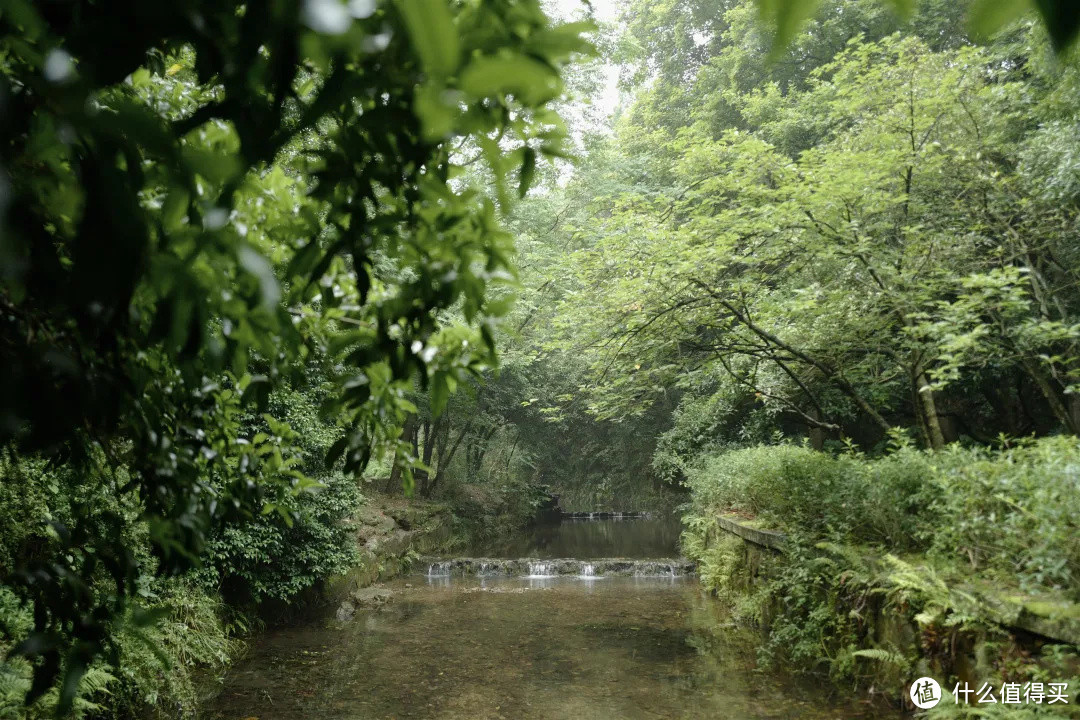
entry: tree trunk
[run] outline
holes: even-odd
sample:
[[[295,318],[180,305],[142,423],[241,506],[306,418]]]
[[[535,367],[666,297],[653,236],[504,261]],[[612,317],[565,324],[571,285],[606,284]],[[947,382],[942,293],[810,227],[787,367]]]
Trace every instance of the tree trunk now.
[[[943,434],[932,388],[925,373],[919,369],[916,376],[917,392],[930,446],[933,450],[938,450],[944,447],[945,439]]]
[[[1035,361],[1025,358],[1022,363],[1029,376],[1033,379],[1047,401],[1053,413],[1060,423],[1073,435],[1077,435],[1079,426],[1074,420],[1073,416],[1046,375]]]
[[[422,451],[422,458],[418,447],[416,456],[420,458],[425,469],[417,469],[414,473],[417,486],[422,495],[428,479],[429,471],[425,468],[430,468],[431,461],[434,450],[434,445],[433,432],[437,432],[439,420],[436,420],[434,426],[430,420],[425,420],[422,425],[423,432]],[[414,448],[419,442],[419,431],[414,441]]]
[[[412,443],[415,454],[417,427],[417,421],[415,416],[410,416],[406,421],[403,427],[402,434],[402,439],[406,442]],[[395,460],[388,481],[383,491],[389,493],[393,491],[395,487],[400,486],[402,470],[401,465]]]
[[[822,451],[824,447],[825,434],[824,429],[820,426],[809,425],[809,436],[811,447],[817,451]],[[811,416],[816,420],[821,421],[821,413],[815,408],[810,411]]]
[[[471,418],[462,429],[448,451],[446,449],[446,443],[449,439],[449,422],[446,423],[446,429],[444,434],[443,441],[440,445],[438,467],[435,475],[430,482],[425,488],[423,493],[424,497],[430,497],[442,479],[450,463],[462,441],[471,428],[472,424]]]

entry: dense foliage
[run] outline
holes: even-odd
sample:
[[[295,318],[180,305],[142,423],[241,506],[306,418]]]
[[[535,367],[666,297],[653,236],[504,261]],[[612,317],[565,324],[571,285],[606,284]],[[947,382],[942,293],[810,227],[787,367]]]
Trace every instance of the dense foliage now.
[[[924,553],[946,565],[964,567],[969,574],[1000,585],[1016,585],[1025,591],[1060,590],[1080,601],[1080,555],[1077,496],[1073,490],[1080,470],[1080,446],[1072,439],[1052,438],[1000,451],[954,447],[935,453],[905,447],[877,460],[850,454],[831,456],[798,446],[757,446],[706,458],[689,474],[696,514],[705,517],[725,512],[741,513],[771,527],[802,534],[819,541],[876,546],[894,554]]]
[[[554,493],[568,509],[654,510],[693,497],[692,533],[708,584],[719,591],[738,558],[699,533],[724,511],[789,530],[799,542],[767,593],[789,600],[770,645],[814,662],[814,633],[837,640],[833,668],[856,668],[862,629],[842,609],[854,590],[880,587],[881,567],[846,588],[834,582],[850,548],[923,559],[937,572],[1079,600],[1076,505],[1080,391],[1080,257],[1074,240],[1080,218],[1080,71],[1071,50],[1080,14],[1060,0],[1010,0],[630,1],[596,39],[603,58],[592,61],[590,8],[571,21],[554,21],[536,0],[322,0],[39,3],[0,1],[0,538],[0,717],[93,713],[191,715],[199,704],[197,673],[226,665],[254,607],[293,600],[358,562],[354,524],[366,495],[401,492],[452,504],[462,533],[492,534],[525,519]],[[901,563],[891,568],[897,606],[940,586]]]
[[[839,681],[894,688],[919,675],[963,676],[965,654],[979,657],[978,675],[1020,681],[1054,676],[1076,684],[1075,648],[1056,643],[1018,651],[1015,638],[1000,623],[1016,622],[1010,606],[1066,619],[1080,596],[1076,483],[1080,449],[1074,439],[1057,436],[997,451],[953,446],[938,452],[902,447],[879,459],[852,452],[834,457],[805,447],[786,445],[745,448],[704,459],[690,474],[694,505],[687,517],[684,550],[698,561],[702,582],[731,604],[736,617],[759,624],[770,631],[758,654],[765,665],[782,665],[803,672],[821,672]],[[783,555],[767,553],[752,566],[744,541],[717,528],[720,515],[789,532]],[[1071,708],[1045,709],[1037,717],[1072,718]],[[997,717],[995,708],[980,708],[981,716]],[[947,705],[931,717],[952,717]]]
[[[802,4],[674,1],[630,4],[613,34],[622,99],[610,121],[581,120],[582,164],[529,197],[514,215],[527,286],[506,341],[517,374],[484,382],[477,395],[500,413],[533,461],[517,475],[548,479],[575,509],[656,505],[655,497],[690,490],[686,552],[699,559],[703,582],[771,633],[762,658],[880,687],[896,687],[921,673],[955,678],[958,648],[975,636],[1004,677],[1033,677],[1052,665],[1069,678],[1071,650],[1050,648],[1009,671],[1011,645],[988,602],[968,598],[970,587],[1010,594],[1070,615],[1078,597],[1077,358],[1080,264],[1074,240],[1080,215],[1075,148],[1080,82],[1067,22],[1045,27],[998,4],[995,25],[984,14],[993,3],[921,2],[903,19],[885,3],[854,0]],[[721,513],[791,533],[792,547],[769,568],[751,567],[714,522]],[[889,646],[867,619],[887,610],[921,628],[920,647]],[[762,29],[761,12],[773,19],[790,12],[788,29]]]
[[[436,414],[459,379],[493,363],[493,321],[506,310],[496,287],[512,283],[511,243],[497,216],[530,187],[541,159],[562,154],[563,125],[549,105],[564,93],[559,69],[573,55],[587,52],[586,23],[555,24],[535,2],[449,3],[439,0],[344,4],[331,0],[260,3],[32,3],[14,0],[0,7],[0,93],[3,97],[3,209],[0,225],[0,442],[3,454],[5,513],[23,513],[27,522],[5,530],[0,582],[22,608],[2,635],[12,658],[26,657],[33,668],[30,702],[57,686],[60,712],[70,709],[88,668],[105,653],[120,666],[120,624],[148,628],[158,614],[145,606],[166,579],[197,568],[205,587],[237,581],[252,598],[289,596],[349,562],[339,523],[357,502],[356,477],[374,454],[403,457],[410,480],[407,447],[397,441],[414,385],[429,393]],[[282,412],[267,413],[273,394],[290,389],[314,400],[330,442],[316,459]],[[478,158],[485,172],[467,174]]]
[[[680,2],[630,5],[602,43],[617,64],[622,101],[610,118],[598,107],[572,115],[571,131],[582,159],[575,171],[547,173],[511,217],[526,288],[499,335],[504,361],[499,375],[484,375],[442,428],[418,431],[421,438],[446,436],[446,452],[418,447],[417,456],[455,464],[463,481],[553,487],[573,509],[637,509],[671,497],[701,453],[806,436],[816,449],[841,449],[848,443],[879,453],[897,429],[929,448],[1080,430],[1076,389],[1077,296],[1075,141],[1078,75],[1070,56],[1055,56],[1043,27],[1024,17],[981,45],[968,35],[974,21],[985,39],[992,24],[971,19],[991,6],[925,0],[905,20],[885,3],[835,0],[796,20],[800,31],[783,40],[763,27],[757,2]],[[571,76],[571,85],[595,99],[611,66],[593,64]]]

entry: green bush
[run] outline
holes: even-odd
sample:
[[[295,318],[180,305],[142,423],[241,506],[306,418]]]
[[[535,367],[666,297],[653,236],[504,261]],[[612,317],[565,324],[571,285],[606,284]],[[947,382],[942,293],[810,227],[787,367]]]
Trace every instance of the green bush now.
[[[1072,600],[1080,599],[1080,442],[1070,437],[1051,437],[997,452],[954,449],[934,457],[940,493],[934,505],[935,524],[931,554],[963,565],[998,582],[1018,578],[1023,590],[1033,590],[1044,587],[1066,590]]]
[[[991,580],[1018,580],[1023,589],[1058,589],[1080,599],[1080,473],[1080,443],[1074,438],[1052,437],[997,451],[954,447],[936,453],[903,447],[884,457],[871,459],[858,455],[835,456],[792,445],[752,447],[703,458],[687,474],[696,514],[705,516],[726,511],[750,514],[768,526],[819,540],[880,546],[892,553],[921,552]]]
[[[110,640],[116,652],[113,665],[101,659],[81,679],[72,718],[129,717],[175,719],[196,717],[204,677],[224,671],[238,651],[238,644],[224,618],[230,613],[219,599],[195,587],[190,581],[173,579],[151,581],[147,577],[144,590],[145,609],[161,615],[159,622],[142,627],[129,616],[118,620]],[[7,658],[0,662],[0,720],[44,720],[54,717],[59,696],[55,687],[27,707],[25,697],[31,683],[30,664],[21,658],[7,656],[12,638],[21,636],[31,625],[30,612],[7,590],[0,586],[0,657]]]
[[[226,621],[233,613],[218,597],[199,588],[189,579],[171,579],[156,584],[160,590],[150,592],[147,599],[150,609],[163,614],[158,623],[142,628],[129,621],[123,624],[115,636],[119,651],[117,668],[110,670],[117,677],[110,709],[116,716],[170,719],[195,717],[206,686],[204,680],[224,672],[239,651],[239,641],[234,638],[234,629]]]
[[[750,514],[771,527],[818,536],[888,544],[894,548],[915,548],[920,546],[926,520],[924,504],[932,478],[924,470],[925,463],[919,452],[907,450],[879,463],[869,463],[852,456],[834,456],[793,445],[751,447],[706,458],[693,467],[688,474],[694,505],[702,510]]]
[[[203,558],[205,565],[194,574],[202,586],[210,590],[223,592],[230,600],[244,603],[268,600],[290,600],[327,577],[344,572],[357,561],[357,549],[346,520],[362,501],[356,480],[340,473],[334,473],[320,479],[321,486],[295,496],[283,497],[281,501],[292,517],[290,524],[279,514],[266,514],[227,528],[212,539]]]
[[[118,491],[129,479],[123,466],[107,476],[88,475],[69,465],[55,465],[6,453],[0,459],[0,512],[11,521],[0,524],[0,719],[34,720],[54,716],[59,694],[55,687],[27,707],[24,701],[31,684],[32,664],[8,653],[32,629],[32,613],[14,593],[11,573],[57,553],[65,540],[54,527],[57,522],[71,531],[121,538],[136,563],[140,612],[150,611],[158,620],[149,624],[136,622],[133,605],[107,626],[104,648],[80,682],[73,717],[140,717],[185,718],[195,716],[202,688],[227,666],[238,650],[234,635],[242,616],[224,602],[221,590],[228,588],[234,598],[248,602],[290,600],[325,577],[348,569],[357,552],[346,520],[362,500],[355,480],[340,473],[325,475],[320,485],[296,493],[283,485],[270,500],[276,512],[259,515],[213,535],[199,569],[179,577],[161,578],[137,494]],[[267,443],[267,463],[286,475],[294,465],[316,456],[336,434],[332,427],[316,433],[310,403],[286,397],[305,432],[301,453]],[[265,417],[248,419],[250,431],[287,444],[298,437],[289,427]],[[79,573],[96,561],[91,554],[76,550],[67,559]],[[109,593],[109,577],[100,565],[93,577],[96,592]],[[312,458],[309,465],[317,470],[321,465]]]

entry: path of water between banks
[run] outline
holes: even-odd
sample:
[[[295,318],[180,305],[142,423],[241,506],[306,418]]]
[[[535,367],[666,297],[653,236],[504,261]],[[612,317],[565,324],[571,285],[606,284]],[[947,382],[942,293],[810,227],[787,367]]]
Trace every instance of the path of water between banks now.
[[[381,718],[777,718],[887,718],[880,709],[783,676],[755,670],[756,633],[725,621],[723,605],[702,594],[694,577],[494,577],[417,575],[385,584],[394,594],[391,602],[376,610],[361,611],[350,622],[336,622],[331,614],[302,625],[274,630],[259,638],[247,660],[232,671],[209,715],[220,720],[318,718],[322,720],[362,720]],[[504,553],[523,553],[523,557],[567,557],[569,549],[589,557],[608,557],[607,548],[620,548],[622,555],[675,556],[674,540],[634,544],[633,538],[664,536],[667,521],[566,522],[539,538],[525,538],[502,548]],[[610,545],[599,551],[578,541],[593,542],[603,536]]]

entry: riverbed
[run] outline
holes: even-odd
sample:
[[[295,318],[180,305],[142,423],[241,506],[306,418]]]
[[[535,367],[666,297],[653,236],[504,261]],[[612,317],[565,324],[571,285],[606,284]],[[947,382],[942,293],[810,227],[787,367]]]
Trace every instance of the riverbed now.
[[[222,720],[297,720],[363,720],[379,718],[887,718],[880,707],[778,674],[757,671],[755,632],[728,622],[722,604],[703,594],[693,576],[432,576],[422,567],[416,575],[384,583],[393,596],[383,607],[362,610],[347,622],[336,621],[331,613],[302,625],[272,630],[256,641],[248,658],[230,673],[208,716]],[[555,538],[559,558],[574,544],[570,539],[587,536],[599,530],[580,531],[581,521],[566,525],[567,537]],[[632,536],[657,529],[618,520],[624,529],[607,528],[627,536],[615,541],[625,550]],[[675,548],[659,543],[640,554],[658,556],[675,554]]]

